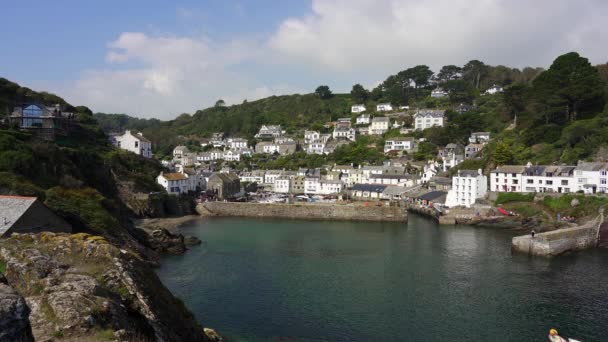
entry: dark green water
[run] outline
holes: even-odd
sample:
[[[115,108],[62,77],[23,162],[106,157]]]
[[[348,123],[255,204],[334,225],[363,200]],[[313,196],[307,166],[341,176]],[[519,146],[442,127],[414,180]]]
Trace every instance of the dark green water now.
[[[230,341],[546,341],[549,327],[556,327],[562,335],[585,341],[608,341],[608,250],[594,250],[564,256],[550,260],[510,254],[510,241],[513,234],[502,230],[465,227],[440,227],[431,221],[411,215],[409,225],[397,224],[216,218],[197,221],[183,228],[183,233],[197,236],[205,242],[203,246],[195,247],[183,256],[165,257],[158,274],[169,289],[179,296],[204,324],[230,337]]]

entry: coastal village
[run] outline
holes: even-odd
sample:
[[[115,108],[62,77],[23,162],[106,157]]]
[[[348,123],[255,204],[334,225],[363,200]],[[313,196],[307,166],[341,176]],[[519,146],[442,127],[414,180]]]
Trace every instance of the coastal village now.
[[[396,107],[387,102],[368,109],[362,104],[352,105],[350,115],[325,124],[324,131],[304,130],[290,135],[279,125],[261,125],[255,137],[255,146],[243,137],[228,135],[222,132],[213,133],[210,138],[200,138],[200,145],[204,152],[192,152],[184,145],[174,146],[172,158],[161,161],[166,170],[157,175],[157,181],[169,195],[194,195],[199,202],[220,201],[228,202],[338,204],[389,205],[402,205],[437,218],[450,213],[453,208],[467,223],[517,214],[492,206],[498,193],[544,194],[554,196],[571,193],[602,194],[607,192],[608,163],[580,161],[577,165],[501,165],[486,173],[481,169],[466,170],[458,166],[467,160],[479,160],[483,155],[485,146],[493,140],[491,132],[471,132],[466,145],[458,142],[449,143],[438,151],[436,158],[424,161],[416,161],[411,157],[425,139],[412,137],[411,133],[445,125],[447,121],[444,109],[411,109],[407,106]],[[381,137],[390,130],[398,130],[398,135],[385,138],[383,149],[386,159],[382,164],[345,165],[329,164],[315,169],[301,168],[296,170],[251,168],[239,169],[231,168],[229,162],[239,162],[255,155],[275,158],[302,151],[307,154],[328,155],[341,146],[355,142],[362,136]],[[115,146],[152,159],[152,144],[142,135],[128,130],[120,134],[111,134],[111,141]],[[491,96],[503,91],[502,87],[494,85],[483,94]],[[438,87],[430,95],[435,98],[449,96],[447,92]],[[575,218],[565,217],[559,219],[571,223]],[[457,110],[462,113],[468,109],[462,105]]]

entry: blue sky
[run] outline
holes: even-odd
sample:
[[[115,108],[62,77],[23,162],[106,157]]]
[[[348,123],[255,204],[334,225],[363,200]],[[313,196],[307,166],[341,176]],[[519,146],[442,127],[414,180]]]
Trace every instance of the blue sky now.
[[[128,113],[135,116],[167,119],[211,105],[221,97],[231,104],[277,94],[311,92],[318,84],[328,84],[334,91],[347,92],[355,82],[371,88],[389,75],[418,64],[426,64],[436,71],[444,64],[463,64],[472,59],[479,59],[493,65],[502,64],[516,67],[531,66],[547,67],[556,56],[574,49],[596,63],[608,62],[608,30],[604,27],[608,17],[608,4],[601,0],[560,1],[490,0],[479,1],[463,0],[290,0],[164,1],[142,0],[116,1],[20,0],[3,3],[0,37],[4,49],[0,56],[0,75],[34,89],[54,92],[75,104],[87,105],[95,111]]]

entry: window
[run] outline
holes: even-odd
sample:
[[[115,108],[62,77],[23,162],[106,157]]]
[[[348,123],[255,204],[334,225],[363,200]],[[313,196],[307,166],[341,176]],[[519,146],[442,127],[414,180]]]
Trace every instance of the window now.
[[[140,142],[137,141],[136,140],[134,144],[136,149],[137,148],[140,147],[138,146],[139,144],[138,143]]]
[[[561,180],[561,185],[568,185],[568,180]]]
[[[547,180],[546,183],[546,185],[552,185],[553,184],[552,180]]]
[[[527,184],[533,184],[533,179],[528,179],[527,182]]]
[[[518,184],[518,180],[513,180],[513,184]]]
[[[600,172],[601,177],[602,176],[606,176],[607,175],[607,171],[603,170],[601,171]]]
[[[601,178],[600,180],[600,184],[607,184],[606,181],[606,179],[605,178]]]

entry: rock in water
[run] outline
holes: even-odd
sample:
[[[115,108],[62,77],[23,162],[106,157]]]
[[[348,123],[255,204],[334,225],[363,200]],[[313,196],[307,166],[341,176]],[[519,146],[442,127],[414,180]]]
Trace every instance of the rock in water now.
[[[32,331],[29,319],[30,310],[26,303],[25,299],[21,296],[11,287],[3,283],[0,283],[0,342],[34,342]]]
[[[192,246],[199,245],[202,243],[201,240],[193,236],[185,236],[184,238],[184,242],[186,246]]]

